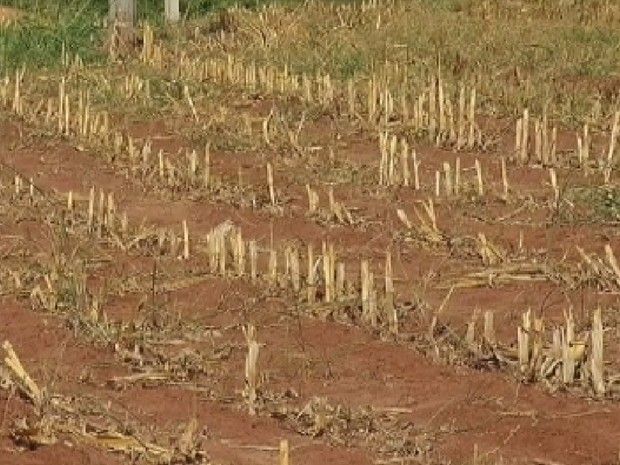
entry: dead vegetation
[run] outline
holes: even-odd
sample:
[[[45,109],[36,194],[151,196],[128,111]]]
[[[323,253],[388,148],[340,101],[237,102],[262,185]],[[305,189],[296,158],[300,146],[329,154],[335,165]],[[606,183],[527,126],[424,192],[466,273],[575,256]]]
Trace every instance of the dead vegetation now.
[[[620,395],[617,306],[620,278],[612,205],[597,210],[598,217],[582,213],[585,192],[613,192],[617,184],[620,125],[617,94],[603,96],[586,84],[571,93],[559,78],[550,85],[534,68],[507,66],[502,44],[496,44],[499,64],[476,48],[457,50],[452,38],[428,51],[400,32],[412,17],[434,15],[461,32],[459,22],[495,21],[532,32],[523,20],[548,21],[560,13],[559,24],[593,24],[604,29],[618,17],[617,7],[603,2],[568,10],[555,2],[506,4],[461,2],[458,12],[411,2],[366,2],[338,5],[315,1],[293,7],[271,6],[252,11],[234,7],[170,29],[140,24],[140,49],[113,58],[103,66],[88,66],[64,49],[57,69],[16,68],[0,82],[0,104],[5,117],[19,127],[0,167],[1,294],[70,329],[74,338],[109,355],[118,371],[99,382],[97,394],[74,394],[42,384],[12,346],[20,341],[7,336],[0,382],[7,399],[16,392],[30,408],[12,420],[8,435],[19,449],[30,450],[67,441],[121,454],[134,461],[152,463],[210,463],[212,436],[195,415],[174,428],[126,418],[107,395],[175,389],[264,427],[263,421],[275,421],[281,445],[254,446],[258,452],[279,452],[281,465],[303,461],[296,440],[356,450],[376,463],[442,463],[446,444],[461,432],[453,425],[433,427],[434,415],[418,425],[416,408],[359,402],[366,374],[350,375],[358,386],[342,385],[329,365],[317,376],[303,326],[323,325],[325,353],[335,352],[345,329],[367,339],[368,359],[384,365],[386,386],[399,376],[380,350],[391,350],[466,379],[512,379],[550,394],[562,391],[579,406],[584,398],[614,406]],[[45,152],[29,164],[19,159],[44,142],[75,148],[75,158],[54,169]],[[349,73],[331,63],[336,43],[346,51],[354,42],[361,52]],[[490,460],[503,460],[500,452],[523,426],[518,426],[486,453]],[[391,41],[380,54],[371,42],[384,33]],[[300,349],[284,346],[294,326]],[[89,384],[93,375],[86,367],[79,382]],[[562,303],[547,306],[547,296],[558,294]],[[434,394],[413,386],[418,398]],[[476,442],[473,463],[481,463]],[[314,39],[316,51],[303,44]]]

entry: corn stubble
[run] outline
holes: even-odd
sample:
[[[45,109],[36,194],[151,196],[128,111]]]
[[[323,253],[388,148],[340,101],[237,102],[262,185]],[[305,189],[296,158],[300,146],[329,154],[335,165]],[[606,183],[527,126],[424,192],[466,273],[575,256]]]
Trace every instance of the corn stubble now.
[[[460,289],[551,282],[574,289],[588,288],[611,294],[620,291],[620,268],[611,245],[606,243],[600,256],[577,246],[571,263],[542,262],[524,244],[523,229],[515,247],[482,224],[537,225],[520,215],[532,211],[543,212],[545,226],[564,221],[576,207],[567,194],[574,179],[608,189],[615,187],[620,126],[620,113],[616,108],[594,109],[568,133],[553,98],[526,97],[508,85],[501,96],[510,106],[503,140],[492,127],[496,100],[490,72],[464,73],[457,77],[439,57],[421,73],[409,62],[391,56],[366,71],[342,78],[327,67],[313,73],[300,71],[293,63],[267,64],[239,51],[256,35],[222,30],[207,40],[198,27],[193,39],[205,49],[188,53],[172,48],[145,22],[137,63],[154,75],[145,77],[132,61],[119,79],[93,77],[79,57],[73,59],[63,47],[61,74],[49,76],[46,88],[33,70],[22,66],[0,81],[0,105],[17,119],[92,152],[154,198],[221,202],[238,209],[250,209],[261,216],[313,222],[329,233],[284,242],[249,234],[244,221],[225,221],[204,233],[192,216],[165,227],[131,222],[121,205],[134,201],[93,185],[83,194],[71,190],[49,208],[31,178],[16,174],[7,181],[12,201],[58,220],[62,233],[116,252],[145,256],[185,269],[167,289],[179,288],[214,277],[235,285],[245,283],[258,293],[279,298],[306,316],[358,326],[391,343],[405,345],[441,363],[486,367],[511,373],[521,381],[602,399],[620,396],[614,362],[608,360],[615,322],[607,308],[586,309],[587,318],[577,319],[569,307],[560,322],[531,310],[524,311],[510,339],[496,329],[506,321],[500,311],[476,308],[462,327],[455,324],[448,311]],[[59,255],[54,269],[33,280],[23,270],[10,275],[11,289],[30,297],[34,307],[53,314],[66,311],[62,298],[68,288],[82,327],[112,339],[115,330],[105,314],[106,290],[91,290],[84,265],[68,266],[69,258]],[[246,178],[247,169],[240,163],[234,180],[219,167],[226,156],[217,137],[217,125],[231,122],[213,112],[206,87],[271,100],[270,112],[244,113],[239,127],[246,141],[263,153],[252,185]],[[101,101],[101,81],[114,95],[145,105],[159,105],[164,97],[190,128],[209,135],[170,153],[149,137],[138,138],[122,126],[114,107]],[[39,416],[36,425],[24,424],[14,430],[25,440],[40,444],[53,443],[68,424],[55,425],[41,412],[52,407],[66,417],[76,402],[59,396],[51,405],[50,394],[31,378],[9,342],[4,342],[5,360],[0,376],[30,401]],[[201,455],[195,418],[189,421],[176,447],[165,447],[109,425],[96,433],[72,431],[81,440],[130,455],[141,454],[153,461],[197,460]],[[342,123],[372,140],[374,161],[363,169],[354,198],[336,167],[346,166],[340,127],[335,129],[333,140],[314,148],[309,141],[317,114],[329,116],[335,127]],[[244,350],[243,391],[235,400],[252,416],[274,413],[266,366],[257,335],[260,328],[243,321]],[[402,6],[372,2],[328,8],[315,1],[303,6],[309,14],[330,15],[344,27],[368,20],[379,31]],[[331,418],[342,420],[343,410],[314,399],[287,419],[301,431],[337,438]],[[442,276],[411,276],[401,264],[413,250],[464,263]],[[372,232],[386,228],[388,240],[353,251],[336,238],[341,231]],[[117,390],[136,383],[186,383],[163,369],[111,380]],[[479,220],[474,231],[462,234],[452,222],[460,209]],[[154,83],[162,77],[180,82],[178,95],[165,95]],[[291,444],[283,438],[275,450],[281,465],[291,464]],[[306,163],[323,165],[300,182],[289,172]],[[382,217],[366,207],[351,207],[376,198],[390,205]],[[434,309],[423,297],[431,290],[446,292]],[[279,18],[284,10],[274,6],[260,13],[261,21]],[[255,20],[239,9],[227,11],[232,21]],[[396,431],[395,423],[375,413],[386,433]],[[523,184],[523,173],[535,173],[534,189]],[[140,351],[118,351],[128,360],[141,359]],[[260,51],[278,46],[266,34]],[[492,220],[488,215],[497,208],[511,210]],[[299,187],[302,198],[286,193],[290,186]],[[368,417],[351,409],[348,420]],[[154,272],[152,291],[153,307],[158,291]],[[500,14],[501,6],[488,6],[490,15]],[[282,104],[301,111],[283,112]],[[613,17],[608,10],[599,13],[604,18]]]

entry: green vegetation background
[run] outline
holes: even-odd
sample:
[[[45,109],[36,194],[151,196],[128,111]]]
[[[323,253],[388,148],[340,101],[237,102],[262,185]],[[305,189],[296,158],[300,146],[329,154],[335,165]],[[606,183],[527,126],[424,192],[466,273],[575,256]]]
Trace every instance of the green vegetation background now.
[[[24,63],[33,67],[45,67],[57,64],[61,53],[63,41],[72,53],[78,53],[87,63],[102,58],[101,52],[102,34],[101,20],[106,14],[108,7],[108,0],[5,0],[0,2],[1,6],[17,8],[27,12],[27,17],[16,26],[0,28],[0,69],[11,69]],[[266,0],[181,0],[181,9],[184,16],[191,18],[211,11],[236,5],[251,8],[268,2]],[[156,24],[162,21],[164,0],[138,0],[138,19],[146,19]],[[281,3],[300,3],[294,0],[281,0]]]

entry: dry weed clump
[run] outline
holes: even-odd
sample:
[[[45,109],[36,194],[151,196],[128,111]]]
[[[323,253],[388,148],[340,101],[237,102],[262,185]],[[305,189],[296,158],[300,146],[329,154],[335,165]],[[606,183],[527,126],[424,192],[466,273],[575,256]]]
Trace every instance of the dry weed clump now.
[[[206,463],[206,454],[201,450],[197,449],[195,440],[190,444],[182,437],[178,448],[174,449],[160,446],[145,440],[135,433],[126,433],[121,422],[102,405],[97,405],[84,399],[43,392],[27,373],[9,342],[5,341],[3,346],[6,356],[4,360],[3,383],[10,387],[14,383],[17,388],[35,407],[34,418],[19,418],[15,423],[11,432],[14,442],[21,446],[33,449],[38,447],[56,443],[62,437],[67,437],[74,441],[92,445],[102,449],[124,454],[130,457],[140,457],[148,463],[160,464],[167,463]]]
[[[318,438],[324,437],[331,443],[352,446],[363,444],[370,448],[383,460],[428,460],[431,447],[431,435],[418,429],[404,417],[409,413],[407,409],[395,409],[353,408],[341,405],[331,405],[327,399],[314,397],[302,408],[279,408],[275,399],[274,414],[284,419],[297,433]]]

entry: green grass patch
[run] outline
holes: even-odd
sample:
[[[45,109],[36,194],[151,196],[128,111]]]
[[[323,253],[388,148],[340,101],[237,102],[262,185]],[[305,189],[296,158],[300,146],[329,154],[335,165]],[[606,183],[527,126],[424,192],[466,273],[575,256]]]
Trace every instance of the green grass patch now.
[[[15,23],[0,29],[0,65],[4,71],[23,65],[34,68],[49,68],[59,66],[63,42],[70,53],[80,55],[85,62],[92,62],[101,58],[101,29],[101,14],[105,11],[98,2],[78,0],[64,2],[28,0],[5,1],[5,5],[25,10],[26,15]]]
[[[9,71],[24,64],[33,68],[51,68],[59,66],[63,43],[72,55],[79,54],[86,63],[102,61],[105,57],[103,46],[106,31],[102,24],[108,10],[108,0],[4,0],[1,5],[22,10],[27,14],[14,24],[0,28],[0,68],[5,71]],[[253,8],[274,2],[269,0],[187,0],[180,3],[181,12],[184,18],[194,18],[216,10],[237,5],[241,7]],[[162,25],[164,20],[164,1],[138,0],[137,9],[138,21],[147,20],[154,25]],[[300,0],[281,0],[277,3],[296,4]]]
[[[566,192],[567,199],[573,203],[578,211],[582,215],[592,220],[605,221],[620,221],[620,188],[611,186],[607,187],[585,187],[573,188]]]

